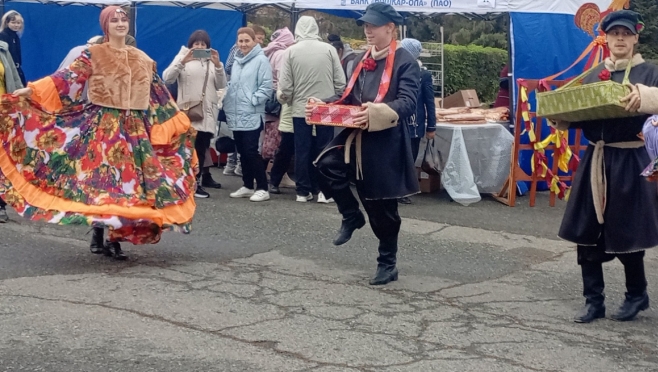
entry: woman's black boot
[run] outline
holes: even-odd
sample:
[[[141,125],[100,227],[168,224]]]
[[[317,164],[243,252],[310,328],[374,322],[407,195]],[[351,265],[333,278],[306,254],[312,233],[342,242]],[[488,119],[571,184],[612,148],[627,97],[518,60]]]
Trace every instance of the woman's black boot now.
[[[96,254],[100,254],[104,252],[104,229],[102,228],[94,227],[92,230],[92,236],[90,245],[90,249],[91,253]]]
[[[106,256],[115,258],[117,260],[125,260],[128,258],[122,250],[119,242],[111,242],[107,240],[106,239],[104,246],[103,252]]]

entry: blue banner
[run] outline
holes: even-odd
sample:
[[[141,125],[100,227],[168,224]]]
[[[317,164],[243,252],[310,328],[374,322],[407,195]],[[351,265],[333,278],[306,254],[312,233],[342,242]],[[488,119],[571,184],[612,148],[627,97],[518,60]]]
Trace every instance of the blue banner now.
[[[221,61],[225,61],[231,48],[235,44],[237,37],[236,32],[242,25],[243,16],[241,12],[234,11],[207,9],[195,9],[166,6],[141,5],[137,7],[136,29],[137,27],[136,37],[139,48],[145,52],[158,63],[158,73],[162,73],[178,53],[182,45],[186,47],[189,36],[196,30],[203,29],[209,33],[211,40],[211,46],[219,52]]]
[[[513,54],[513,64],[514,78],[516,87],[516,79],[542,79],[567,69],[583,52],[588,46],[592,40],[591,36],[576,26],[573,15],[536,13],[511,13]],[[527,173],[531,175],[531,163],[532,151],[522,151],[519,158],[520,167]],[[573,77],[583,72],[587,59],[586,59],[557,79]],[[536,108],[534,92],[530,92],[529,100],[532,112]],[[550,127],[544,125],[540,140],[550,135]],[[529,143],[528,135],[522,135],[521,143]],[[574,138],[574,131],[570,131],[569,143],[573,144]],[[550,158],[553,151],[546,151],[549,159],[549,167],[553,167]],[[539,190],[546,190],[548,186],[544,183],[540,183]],[[514,90],[515,103],[518,96],[518,91]],[[588,144],[584,138],[581,143]],[[514,124],[523,126],[523,122]]]
[[[17,10],[25,19],[25,31],[21,38],[23,69],[29,82],[51,74],[55,71],[71,48],[85,44],[88,39],[96,35],[101,35],[99,20],[101,8],[94,6],[64,5],[15,2],[6,2],[5,10]],[[140,5],[137,10],[136,27],[137,46],[157,62],[159,73],[163,71],[173,59],[182,45],[186,45],[190,34],[197,29],[204,29],[210,34],[212,47],[219,51],[221,59],[225,60],[231,47],[235,43],[237,30],[242,24],[242,12],[208,9],[193,9],[165,6]]]

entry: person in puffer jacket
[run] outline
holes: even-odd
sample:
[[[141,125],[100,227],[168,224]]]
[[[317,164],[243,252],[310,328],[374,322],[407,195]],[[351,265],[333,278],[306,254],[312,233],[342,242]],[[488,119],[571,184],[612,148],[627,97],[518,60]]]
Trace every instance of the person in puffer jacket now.
[[[237,150],[242,160],[243,187],[229,195],[233,198],[248,198],[255,202],[265,201],[270,199],[264,163],[259,153],[259,139],[265,120],[265,105],[272,92],[272,71],[269,61],[256,41],[255,33],[252,28],[243,27],[238,30],[237,42],[243,57],[236,57],[223,105],[229,129],[233,131]]]

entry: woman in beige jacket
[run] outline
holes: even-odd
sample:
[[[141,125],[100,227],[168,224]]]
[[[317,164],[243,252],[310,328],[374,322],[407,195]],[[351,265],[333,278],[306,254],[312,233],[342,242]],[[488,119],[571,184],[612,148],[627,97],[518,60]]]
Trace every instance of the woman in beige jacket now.
[[[204,167],[207,153],[211,140],[217,132],[218,102],[217,91],[226,87],[226,76],[217,51],[211,48],[210,38],[207,32],[202,30],[197,30],[190,35],[187,47],[183,46],[169,67],[164,71],[163,76],[166,84],[178,83],[177,102],[180,108],[192,106],[197,102],[202,101],[204,116],[202,120],[192,122],[192,126],[198,131],[195,147],[199,161],[202,168],[195,196],[201,198],[206,198],[210,196],[202,187],[207,187],[219,189],[221,185],[213,180],[208,167]],[[210,59],[196,59],[193,55],[194,49],[211,49]],[[204,93],[202,88],[206,86]]]

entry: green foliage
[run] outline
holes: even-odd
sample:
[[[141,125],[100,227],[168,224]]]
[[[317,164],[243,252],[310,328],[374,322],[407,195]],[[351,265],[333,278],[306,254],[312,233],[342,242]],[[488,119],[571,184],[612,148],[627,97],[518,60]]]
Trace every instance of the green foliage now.
[[[508,52],[505,50],[474,45],[463,46],[449,45],[445,45],[444,51],[445,95],[447,96],[460,90],[469,89],[474,89],[477,91],[479,100],[483,103],[494,102],[499,88],[499,78],[500,72],[508,60]],[[430,57],[428,58],[421,58],[423,62],[428,64],[435,63],[440,63],[440,57]]]
[[[631,0],[631,9],[641,14],[645,23],[645,29],[640,36],[640,45],[638,49],[645,59],[658,59],[658,1],[654,0]]]
[[[507,49],[507,34],[509,22],[507,15],[492,15],[488,18],[482,19],[470,18],[466,15],[448,14],[441,14],[430,17],[424,16],[410,16],[407,21],[409,37],[415,38],[421,41],[432,41],[437,42],[441,40],[440,27],[443,26],[444,30],[444,40],[446,44],[463,45],[473,44],[488,47]]]

